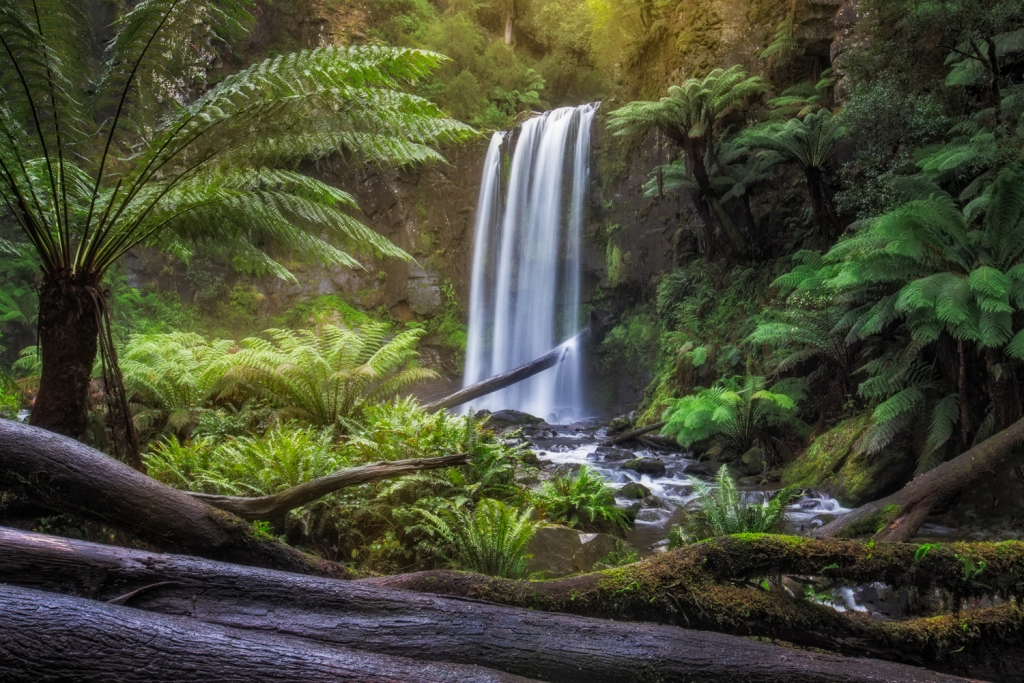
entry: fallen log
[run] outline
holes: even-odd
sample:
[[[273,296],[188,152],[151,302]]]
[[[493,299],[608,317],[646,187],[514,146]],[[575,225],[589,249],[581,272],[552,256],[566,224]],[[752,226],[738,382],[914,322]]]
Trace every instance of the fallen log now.
[[[441,399],[423,406],[426,411],[435,411],[446,408],[452,408],[466,403],[474,399],[494,392],[522,381],[554,366],[568,356],[574,348],[584,341],[590,335],[590,329],[586,328],[575,336],[542,356],[519,367],[481,381]]]
[[[893,542],[906,542],[915,534],[931,510],[938,504],[947,500],[983,475],[993,475],[1007,466],[1015,453],[1015,447],[1024,440],[1024,418],[951,460],[918,476],[896,493],[876,501],[868,503],[816,530],[813,535],[822,538],[844,535],[853,536],[873,534],[876,541]]]
[[[169,487],[96,450],[67,437],[16,422],[0,419],[0,487],[51,509],[88,518],[122,529],[129,529],[163,547],[170,547],[209,558],[242,564],[264,566],[303,573],[341,577],[351,576],[350,569],[312,556],[256,532],[250,524],[227,512],[213,508],[181,491]]]
[[[668,421],[661,421],[614,437],[604,441],[599,445],[606,446],[612,446],[627,442],[645,434],[660,429],[666,425]]]
[[[342,648],[291,637],[208,624],[193,619],[158,614],[57,594],[0,585],[0,680],[13,682],[78,681],[117,681],[121,683],[178,683],[183,680],[200,680],[209,683],[233,681],[259,681],[263,683],[336,683],[343,680],[364,683],[526,683],[528,679],[475,666],[420,661]]]
[[[379,462],[338,471],[296,486],[275,494],[261,497],[245,497],[217,495],[193,492],[185,492],[190,496],[207,504],[232,513],[248,521],[282,519],[287,512],[344,488],[396,477],[415,472],[445,468],[465,464],[469,459],[469,454],[457,454],[448,456]]]
[[[648,624],[633,624],[511,608],[472,600],[448,598],[380,588],[357,581],[342,582],[180,556],[154,554],[0,528],[0,582],[70,592],[98,600],[116,601],[142,609],[250,631],[267,631],[380,653],[436,661],[471,663],[557,683],[587,680],[596,683],[622,683],[654,680],[675,681],[938,681],[963,680],[898,664],[795,650],[720,634]]]
[[[365,579],[357,582],[483,600],[526,608],[608,618],[656,622],[741,635],[777,638],[789,642],[851,655],[898,661],[988,680],[1016,681],[1024,656],[1017,656],[1024,644],[1024,611],[1015,600],[991,609],[956,612],[934,617],[879,623],[848,616],[813,601],[789,595],[777,586],[765,591],[742,581],[786,574],[818,576],[864,582],[889,581],[890,585],[950,589],[958,599],[997,593],[1015,597],[1024,585],[1024,543],[988,544],[952,544],[915,559],[917,545],[868,545],[852,541],[803,539],[794,537],[745,535],[704,542],[613,570],[542,582],[517,581],[444,570]],[[994,561],[993,570],[977,581],[965,578],[963,557]]]

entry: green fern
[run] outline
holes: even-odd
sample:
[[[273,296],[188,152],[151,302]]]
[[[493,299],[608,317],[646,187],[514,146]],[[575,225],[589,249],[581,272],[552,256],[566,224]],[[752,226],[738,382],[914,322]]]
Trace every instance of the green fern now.
[[[702,441],[720,443],[738,456],[756,445],[767,451],[770,429],[779,425],[787,425],[802,430],[806,427],[797,416],[797,403],[804,398],[804,382],[796,379],[783,380],[768,389],[764,376],[744,376],[720,381],[716,386],[672,401],[664,416],[667,423],[661,432],[676,438],[680,445],[687,447]]]
[[[664,133],[682,150],[685,160],[685,177],[697,191],[697,200],[706,229],[705,249],[710,248],[712,234],[721,229],[734,252],[741,255],[746,248],[746,239],[721,205],[721,194],[713,184],[706,160],[713,153],[716,140],[722,135],[727,117],[765,89],[765,83],[757,76],[750,76],[739,65],[726,69],[715,69],[702,79],[689,79],[681,85],[670,86],[666,96],[657,101],[634,101],[609,114],[609,124],[618,136],[645,133],[656,129]]]
[[[713,487],[700,479],[690,477],[689,482],[696,494],[697,510],[685,510],[683,524],[671,528],[669,536],[669,548],[697,542],[704,539],[742,533],[770,533],[779,531],[785,519],[785,508],[798,494],[795,487],[786,488],[757,502],[747,502],[727,468],[723,466],[719,470]]]
[[[483,498],[472,512],[452,506],[438,514],[425,510],[419,510],[433,531],[451,547],[445,558],[457,568],[505,578],[521,578],[525,576],[527,563],[531,556],[524,555],[526,546],[532,538],[539,524],[531,520],[533,509],[529,508],[519,512],[497,500]]]
[[[411,330],[399,333],[389,340],[387,326],[377,323],[367,323],[357,330],[328,324],[316,330],[267,330],[266,338],[254,337],[240,341],[241,350],[232,355],[231,366],[224,375],[224,385],[218,396],[225,398],[257,398],[275,407],[281,420],[296,420],[322,427],[341,425],[343,421],[358,417],[364,406],[389,398],[416,382],[438,377],[434,371],[413,366],[412,361],[417,357],[416,346],[425,330]]]
[[[0,86],[0,202],[3,220],[18,227],[42,268],[42,293],[53,298],[84,296],[125,253],[140,245],[155,245],[188,260],[197,245],[219,250],[239,268],[290,278],[290,273],[266,251],[266,245],[278,246],[277,253],[308,258],[327,264],[357,265],[350,250],[409,259],[406,253],[351,217],[352,198],[307,175],[277,170],[339,152],[365,163],[404,165],[441,158],[434,148],[473,136],[472,129],[445,116],[433,103],[407,92],[447,59],[427,51],[375,46],[330,46],[273,57],[211,84],[211,63],[252,22],[248,0],[144,0],[121,8],[113,25],[92,33],[97,23],[87,3],[71,0],[36,3],[5,0],[0,7],[0,71],[8,75]],[[70,397],[40,396],[36,403],[67,401]],[[72,404],[85,406],[85,387]],[[98,44],[107,45],[101,59],[94,58]],[[66,372],[67,368],[44,368],[44,374]]]
[[[615,505],[614,490],[599,473],[584,464],[574,474],[558,476],[542,483],[541,489],[535,496],[538,505],[549,520],[587,531],[621,532],[629,528],[629,521],[624,511]]]

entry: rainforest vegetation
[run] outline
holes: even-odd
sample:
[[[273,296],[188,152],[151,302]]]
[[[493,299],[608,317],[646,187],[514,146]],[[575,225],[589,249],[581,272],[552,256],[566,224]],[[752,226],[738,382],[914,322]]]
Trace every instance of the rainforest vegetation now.
[[[0,0],[0,680],[717,681],[1018,680],[1024,636],[1024,468],[1024,2],[996,0]],[[583,215],[579,313],[588,413],[570,422],[508,410],[476,411],[456,394],[466,362],[476,203],[487,138],[550,110],[598,101]],[[530,374],[563,361],[559,350]]]

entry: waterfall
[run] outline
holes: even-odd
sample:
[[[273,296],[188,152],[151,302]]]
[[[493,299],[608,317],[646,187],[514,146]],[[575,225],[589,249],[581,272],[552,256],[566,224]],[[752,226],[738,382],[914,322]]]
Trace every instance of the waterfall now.
[[[598,104],[556,109],[526,121],[518,133],[508,169],[505,147],[512,133],[495,133],[486,156],[476,216],[469,327],[464,387],[537,358],[577,334],[579,323],[580,281],[580,243],[589,172],[590,129]],[[550,370],[473,402],[474,409],[516,409],[562,424],[585,413],[579,352],[569,348],[567,358]]]

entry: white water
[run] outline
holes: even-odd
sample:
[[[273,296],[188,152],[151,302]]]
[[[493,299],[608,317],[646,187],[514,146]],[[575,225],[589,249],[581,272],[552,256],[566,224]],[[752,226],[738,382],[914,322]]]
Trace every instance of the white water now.
[[[591,104],[553,110],[524,122],[518,134],[505,186],[503,168],[504,147],[510,133],[495,133],[486,157],[477,209],[470,306],[470,317],[464,387],[513,368],[543,355],[579,332],[580,246],[584,205],[589,177],[590,128],[598,105]],[[474,402],[473,409],[515,409],[541,417],[552,423],[564,423],[581,417],[585,412],[579,353],[570,347],[566,358],[554,368]]]

